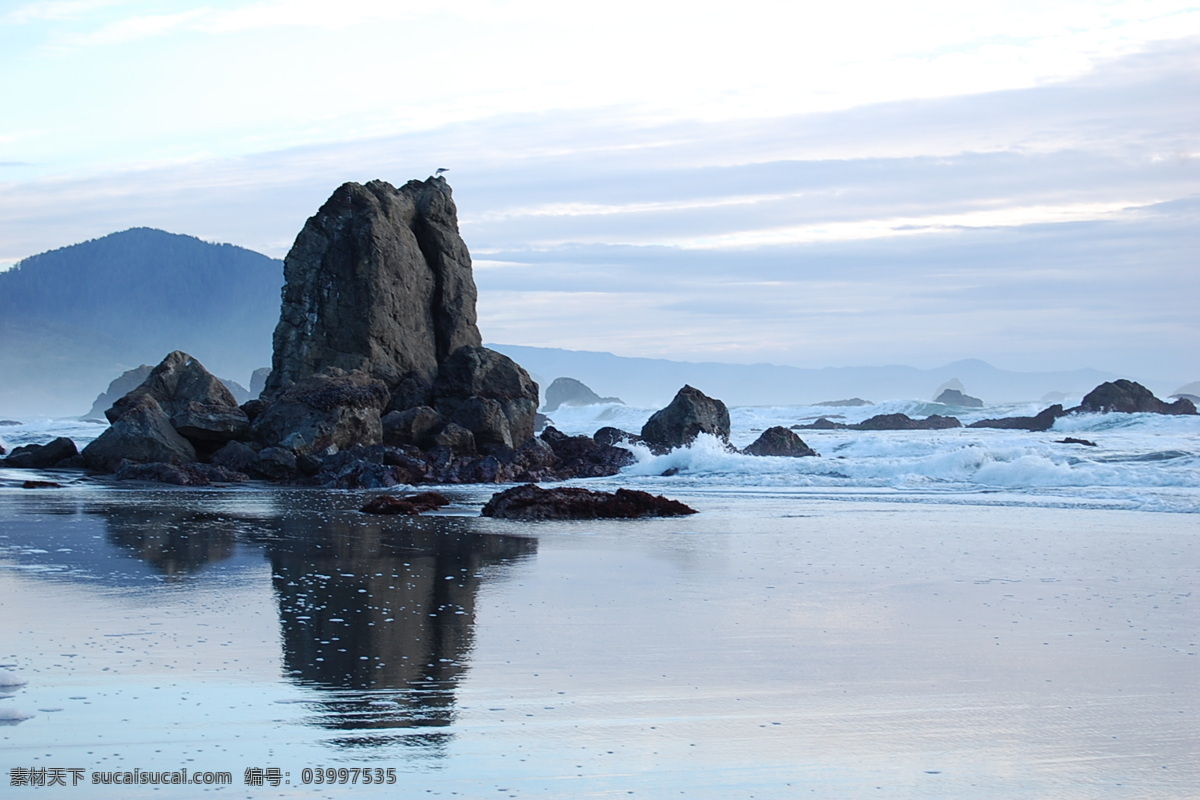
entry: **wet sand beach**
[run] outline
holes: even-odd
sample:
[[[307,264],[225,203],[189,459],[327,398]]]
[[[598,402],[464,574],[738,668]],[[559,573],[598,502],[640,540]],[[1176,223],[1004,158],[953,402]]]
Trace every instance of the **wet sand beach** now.
[[[133,797],[814,797],[1184,798],[1200,787],[1200,538],[1195,515],[1102,509],[928,504],[894,498],[737,489],[673,492],[660,490],[701,510],[695,517],[659,520],[527,524],[476,517],[494,487],[452,488],[449,513],[421,518],[379,518],[357,513],[363,493],[244,488],[197,490],[75,487],[53,490],[0,489],[0,666],[27,682],[0,690],[0,713],[33,715],[0,727],[6,796]],[[96,772],[185,770],[231,773],[230,786],[112,785],[91,782]],[[65,768],[67,787],[9,787],[12,776]],[[380,771],[384,784],[348,783],[355,770]]]

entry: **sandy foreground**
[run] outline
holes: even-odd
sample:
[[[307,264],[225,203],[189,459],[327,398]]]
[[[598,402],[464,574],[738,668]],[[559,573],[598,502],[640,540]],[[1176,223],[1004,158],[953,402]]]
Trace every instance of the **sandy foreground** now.
[[[402,520],[359,515],[360,494],[287,491],[0,489],[0,668],[26,682],[0,690],[0,779],[5,797],[624,797],[759,798],[798,797],[1185,798],[1200,788],[1200,526],[1196,515],[1084,509],[943,505],[864,498],[836,500],[744,490],[673,495],[703,512],[692,518],[628,522],[517,524],[473,517],[491,491],[459,490],[449,516]],[[110,785],[99,781],[183,771],[229,773],[228,785]]]

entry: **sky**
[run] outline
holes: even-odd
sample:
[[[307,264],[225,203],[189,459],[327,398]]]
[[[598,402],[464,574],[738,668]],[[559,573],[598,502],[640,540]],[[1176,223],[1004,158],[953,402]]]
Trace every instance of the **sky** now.
[[[165,0],[9,0],[0,14],[0,269],[37,253],[142,225],[284,256],[304,222],[341,182],[381,179],[397,184],[447,168],[480,291],[479,320],[485,341],[686,360],[824,367],[899,364],[930,368],[969,357],[1021,372],[1095,367],[1137,379],[1200,380],[1200,5],[1173,0],[845,3],[757,0],[719,5],[650,0],[579,4],[533,0],[338,0],[215,0],[206,4]]]

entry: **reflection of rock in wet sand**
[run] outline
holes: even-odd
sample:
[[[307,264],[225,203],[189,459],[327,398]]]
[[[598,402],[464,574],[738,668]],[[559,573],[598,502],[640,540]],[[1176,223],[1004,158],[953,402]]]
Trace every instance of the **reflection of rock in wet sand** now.
[[[301,682],[331,691],[321,708],[320,725],[338,729],[373,730],[371,734],[340,740],[348,746],[394,741],[377,729],[448,726],[453,712],[453,686],[467,668],[467,657],[472,645],[476,595],[485,571],[492,565],[528,556],[536,551],[536,540],[516,537],[485,536],[451,528],[457,521],[432,518],[406,521],[402,526],[371,520],[324,524],[315,532],[311,523],[283,522],[283,539],[268,546],[281,617],[285,668]],[[409,736],[402,739],[413,744],[436,744],[438,738]]]
[[[236,530],[229,520],[212,514],[171,508],[156,511],[151,507],[140,505],[136,507],[105,507],[92,512],[103,515],[108,529],[107,540],[167,575],[183,575],[195,573],[208,564],[229,558],[235,551]]]

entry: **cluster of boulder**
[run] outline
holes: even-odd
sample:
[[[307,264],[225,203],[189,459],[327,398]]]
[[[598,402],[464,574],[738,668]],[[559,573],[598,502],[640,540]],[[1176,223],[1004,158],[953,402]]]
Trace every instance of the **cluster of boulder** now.
[[[965,427],[978,428],[1017,429],[1039,432],[1050,430],[1059,417],[1087,413],[1152,413],[1172,415],[1193,415],[1197,413],[1196,406],[1187,397],[1180,397],[1170,404],[1158,399],[1147,389],[1138,383],[1122,379],[1099,385],[1085,396],[1079,405],[1067,410],[1060,404],[1054,404],[1035,415],[985,419],[970,423]],[[823,417],[809,424],[791,426],[795,430],[858,430],[873,431],[896,430],[935,430],[963,427],[961,421],[953,416],[931,415],[922,419],[916,419],[902,413],[875,416],[856,424],[839,423]],[[955,397],[947,397],[948,393],[958,391],[949,389],[942,392],[938,402],[951,403],[964,407],[979,407]],[[966,396],[966,401],[975,400]]]
[[[432,178],[396,188],[382,181],[343,184],[305,225],[284,262],[285,282],[271,368],[259,398],[243,402],[187,352],[174,351],[153,369],[141,368],[122,376],[122,392],[104,412],[111,425],[79,454],[68,440],[20,449],[4,463],[8,466],[81,466],[121,478],[155,480],[184,485],[256,479],[344,488],[374,488],[426,483],[535,482],[615,474],[635,458],[620,442],[640,439],[657,452],[687,444],[704,431],[728,440],[729,418],[724,405],[689,387],[648,423],[641,436],[568,436],[550,426],[535,436],[539,391],[527,372],[509,358],[482,346],[475,313],[476,292],[468,250],[459,235],[455,206],[445,179]],[[554,391],[564,402],[579,401],[579,387],[568,384]],[[787,449],[788,440],[774,440],[760,449]]]
[[[629,451],[548,430],[534,438],[539,389],[525,370],[504,355],[483,347],[476,321],[476,293],[469,253],[459,234],[455,205],[445,179],[432,178],[396,188],[382,181],[343,184],[306,223],[284,263],[285,282],[271,368],[260,397],[240,404],[228,388],[187,353],[173,352],[103,413],[112,425],[81,454],[87,467],[100,472],[186,484],[253,478],[352,488],[428,483],[558,480],[581,475],[613,474],[633,459]]]
[[[1061,404],[1055,404],[1031,417],[1015,417],[979,420],[968,427],[977,428],[1000,428],[1045,431],[1050,429],[1059,417],[1085,413],[1152,413],[1168,415],[1197,415],[1197,409],[1192,400],[1181,397],[1170,404],[1161,400],[1141,384],[1124,379],[1100,384],[1085,396],[1079,406],[1065,410]]]
[[[722,401],[708,396],[690,385],[685,385],[677,393],[669,405],[653,414],[642,427],[640,435],[609,427],[600,428],[592,438],[599,444],[641,444],[656,455],[692,444],[702,433],[714,437],[731,452],[738,452],[729,442],[731,427],[728,409]],[[756,440],[740,452],[747,455],[760,456],[795,457],[818,455],[792,431],[781,426],[775,426],[762,432]]]

